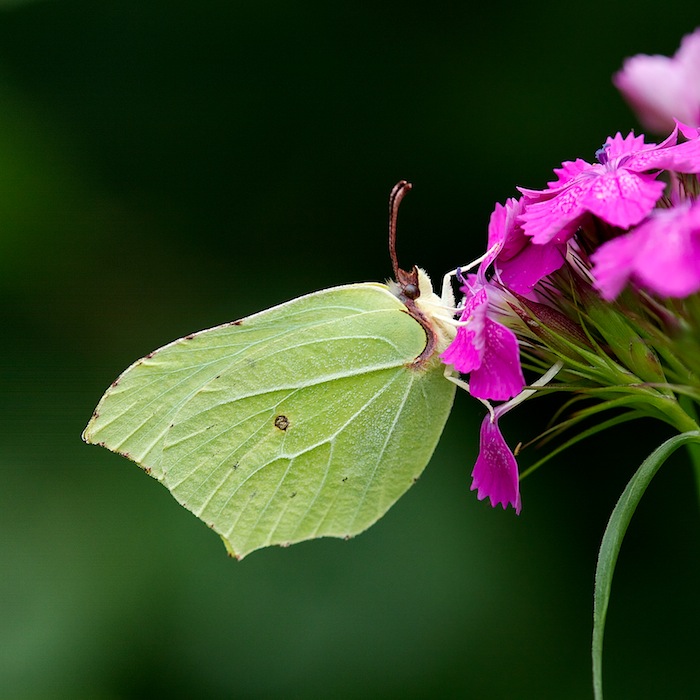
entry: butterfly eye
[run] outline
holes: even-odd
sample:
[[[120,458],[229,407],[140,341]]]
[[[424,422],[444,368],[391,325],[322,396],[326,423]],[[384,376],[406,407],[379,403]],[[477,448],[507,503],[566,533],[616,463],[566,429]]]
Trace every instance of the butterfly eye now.
[[[419,287],[415,284],[409,283],[404,286],[402,291],[404,296],[409,299],[414,300],[419,297]]]

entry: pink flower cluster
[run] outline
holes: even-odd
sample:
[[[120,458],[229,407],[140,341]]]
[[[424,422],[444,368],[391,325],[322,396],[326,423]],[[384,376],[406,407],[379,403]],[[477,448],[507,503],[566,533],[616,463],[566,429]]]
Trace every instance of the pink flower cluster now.
[[[643,135],[609,136],[593,161],[579,159],[564,162],[543,191],[519,188],[521,196],[496,207],[490,218],[487,253],[476,274],[461,279],[464,296],[456,338],[440,357],[458,373],[469,376],[469,392],[485,402],[507,402],[489,411],[482,425],[480,453],[472,474],[472,488],[481,500],[488,496],[492,504],[511,505],[520,512],[519,476],[516,461],[498,429],[498,419],[515,403],[526,387],[521,367],[516,308],[522,300],[546,306],[556,283],[551,275],[574,260],[603,300],[613,302],[626,286],[659,297],[685,297],[700,290],[700,202],[695,174],[700,173],[700,129],[677,122],[673,131],[661,144],[648,143]],[[541,293],[545,284],[550,295]]]

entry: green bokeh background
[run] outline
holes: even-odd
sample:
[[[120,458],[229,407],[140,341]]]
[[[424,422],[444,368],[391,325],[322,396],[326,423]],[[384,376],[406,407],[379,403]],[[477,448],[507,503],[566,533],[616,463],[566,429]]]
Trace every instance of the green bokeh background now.
[[[590,648],[594,560],[608,514],[635,466],[667,435],[651,423],[624,427],[578,446],[524,481],[521,517],[477,501],[469,486],[481,409],[460,395],[436,454],[419,483],[371,530],[350,542],[325,540],[255,553],[240,564],[227,558],[221,541],[132,463],[80,441],[80,433],[105,387],[133,360],[172,339],[329,285],[387,278],[386,205],[389,188],[402,177],[415,183],[400,216],[399,251],[404,268],[418,262],[435,276],[480,254],[493,204],[515,194],[515,185],[541,187],[562,159],[591,156],[607,135],[636,125],[609,79],[624,57],[638,52],[669,54],[700,19],[686,3],[489,3],[469,10],[466,3],[352,3],[253,1],[69,0],[0,3],[0,566],[0,695],[4,698],[315,698],[319,697],[590,698]],[[700,621],[698,505],[686,460],[679,454],[657,477],[630,528],[618,565],[606,637],[605,674],[609,698],[687,698],[699,696],[697,625]],[[536,435],[557,403],[542,401],[502,422],[513,443]]]

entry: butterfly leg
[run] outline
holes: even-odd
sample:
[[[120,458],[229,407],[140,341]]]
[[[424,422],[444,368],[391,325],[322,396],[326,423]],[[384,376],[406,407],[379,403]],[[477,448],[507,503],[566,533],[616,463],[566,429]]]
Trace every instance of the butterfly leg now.
[[[445,365],[444,372],[445,378],[455,384],[455,385],[469,393],[469,383],[461,379],[449,365]]]

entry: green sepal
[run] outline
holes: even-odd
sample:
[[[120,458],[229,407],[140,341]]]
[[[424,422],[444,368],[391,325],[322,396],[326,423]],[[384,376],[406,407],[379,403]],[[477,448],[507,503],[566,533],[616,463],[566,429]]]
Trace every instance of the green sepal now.
[[[639,334],[632,326],[624,315],[612,305],[605,303],[593,303],[587,310],[587,314],[620,362],[635,375],[645,382],[656,383],[665,383],[667,380],[660,362],[654,350]]]

